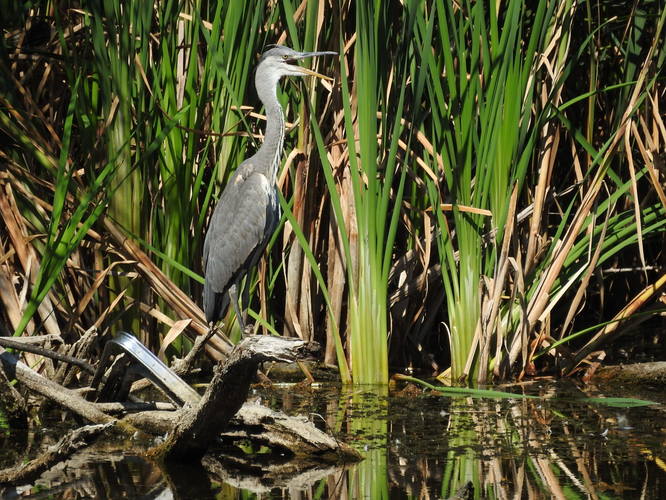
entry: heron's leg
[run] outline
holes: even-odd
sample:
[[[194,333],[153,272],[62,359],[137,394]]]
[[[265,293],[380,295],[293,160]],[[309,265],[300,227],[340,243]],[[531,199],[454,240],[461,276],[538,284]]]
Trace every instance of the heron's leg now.
[[[237,289],[237,284],[233,284],[229,289],[230,302],[232,302],[240,328],[241,335],[245,335],[245,324],[243,316],[241,312],[243,307],[239,307],[239,303]]]
[[[250,303],[249,298],[249,279],[247,275],[243,281],[240,298],[240,306],[241,310],[245,312],[247,317],[247,306],[248,308]]]

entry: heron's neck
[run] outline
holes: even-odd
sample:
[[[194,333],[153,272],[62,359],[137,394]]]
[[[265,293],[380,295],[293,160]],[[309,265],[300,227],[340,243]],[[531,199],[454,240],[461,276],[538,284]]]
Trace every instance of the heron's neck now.
[[[264,141],[256,154],[257,160],[257,164],[272,185],[275,181],[281,160],[284,136],[284,119],[283,112],[275,93],[275,87],[271,95],[267,96],[259,94],[259,96],[264,104],[266,113],[266,127],[264,137]]]

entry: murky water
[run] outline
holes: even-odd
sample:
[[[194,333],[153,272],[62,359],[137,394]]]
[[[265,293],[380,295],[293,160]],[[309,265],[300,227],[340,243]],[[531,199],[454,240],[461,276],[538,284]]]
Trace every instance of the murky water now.
[[[639,397],[661,403],[648,407],[620,408],[581,400],[600,393],[584,393],[569,384],[534,384],[506,389],[542,396],[538,399],[492,399],[452,398],[421,391],[402,392],[372,387],[342,390],[334,385],[307,389],[284,386],[255,393],[264,403],[290,414],[303,414],[359,450],[367,458],[361,463],[341,469],[325,468],[289,475],[287,466],[261,472],[191,466],[170,470],[168,479],[158,466],[143,458],[139,446],[133,451],[132,443],[100,443],[74,456],[69,462],[45,473],[35,484],[21,488],[0,489],[0,497],[9,498],[286,498],[308,499],[313,498],[449,498],[462,486],[471,481],[475,498],[640,498],[651,499],[666,498],[666,395],[661,391],[632,392],[618,388],[610,396]],[[12,452],[12,444],[24,442],[35,449],[62,434],[52,425],[42,436],[0,436],[2,467],[19,455]]]

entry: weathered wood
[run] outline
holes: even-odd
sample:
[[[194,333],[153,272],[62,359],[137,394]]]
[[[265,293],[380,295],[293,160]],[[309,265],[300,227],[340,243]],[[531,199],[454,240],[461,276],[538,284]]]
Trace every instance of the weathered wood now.
[[[355,450],[344,443],[337,440],[319,429],[305,417],[291,417],[258,404],[245,404],[221,435],[225,438],[240,440],[246,439],[256,443],[269,445],[273,448],[280,448],[290,453],[297,459],[311,459],[319,462],[332,463],[355,462],[361,460],[362,456]]]
[[[45,334],[47,335],[23,336],[15,337],[11,337],[14,341],[19,342],[23,344],[31,344],[35,345],[39,344],[56,343],[62,344],[63,340],[61,336],[57,334]]]
[[[126,401],[124,402],[110,402],[92,403],[101,411],[108,414],[119,414],[145,412],[160,411],[174,412],[177,408],[175,405],[169,402],[160,402],[150,401],[144,402],[140,401],[136,402]]]
[[[41,347],[32,344],[19,341],[13,338],[4,337],[0,337],[0,346],[26,352],[28,352],[76,366],[90,374],[94,374],[95,372],[94,368],[88,363],[82,360]]]
[[[609,381],[626,384],[647,384],[666,385],[666,362],[653,362],[601,367],[597,370],[592,379],[593,382]]]
[[[44,377],[33,370],[0,347],[0,362],[8,379],[16,379],[31,390],[47,398],[72,411],[93,423],[99,424],[113,422],[117,420],[98,409],[94,404],[87,401],[78,394]]]
[[[99,339],[97,329],[94,325],[84,333],[74,344],[65,346],[67,349],[67,355],[77,359],[91,359],[91,352]],[[53,380],[58,383],[64,386],[69,387],[74,378],[79,374],[79,369],[63,362],[57,370]],[[84,367],[83,371],[87,371]]]
[[[127,414],[121,420],[123,423],[141,430],[149,434],[158,435],[163,435],[168,433],[173,429],[174,423],[178,420],[180,414],[183,410],[175,411],[146,411]]]
[[[44,471],[66,458],[79,449],[86,446],[107,429],[113,425],[113,423],[106,423],[81,427],[69,433],[44,453],[36,458],[24,464],[9,468],[0,470],[0,484],[24,484],[29,483],[40,476]]]
[[[334,464],[355,462],[363,459],[357,451],[322,431],[304,417],[300,416],[290,416],[255,403],[245,403],[220,434],[223,441],[249,441],[258,447],[262,445],[289,453],[296,459],[300,461]],[[172,430],[174,421],[179,420],[179,413],[185,410],[175,411],[146,411],[126,415],[122,421],[145,432],[156,435],[166,434]],[[238,457],[228,457],[223,450],[216,450],[216,456],[238,462]]]
[[[245,439],[272,447],[279,454],[285,453],[297,459],[298,464],[273,471],[280,474],[287,473],[289,469],[305,470],[309,467],[319,467],[322,463],[335,464],[362,459],[357,452],[318,429],[304,417],[290,417],[259,405],[247,405],[242,407],[259,364],[266,361],[290,362],[311,356],[318,346],[301,340],[266,336],[251,336],[243,340],[232,352],[225,363],[216,367],[214,378],[200,402],[194,407],[171,411],[141,411],[127,415],[118,420],[108,414],[119,411],[149,409],[169,406],[149,403],[137,405],[122,403],[101,404],[88,402],[77,393],[45,378],[0,348],[0,366],[9,378],[15,378],[29,389],[55,402],[94,423],[116,423],[114,428],[126,433],[140,429],[155,435],[170,433],[166,442],[152,450],[151,454],[170,462],[201,457],[226,428],[225,438],[229,440]]]
[[[234,348],[223,365],[216,366],[214,376],[199,404],[195,407],[186,409],[180,414],[173,431],[165,442],[151,451],[155,456],[168,460],[188,460],[201,458],[211,444],[245,402],[252,379],[260,363],[267,361],[278,361],[291,362],[311,356],[318,347],[316,344],[290,338],[265,336],[258,335],[246,337]]]
[[[195,362],[199,357],[200,352],[204,349],[206,344],[212,337],[218,333],[218,328],[213,327],[204,335],[197,336],[191,349],[183,358],[175,360],[172,365],[171,368],[178,376],[183,377],[189,374]]]

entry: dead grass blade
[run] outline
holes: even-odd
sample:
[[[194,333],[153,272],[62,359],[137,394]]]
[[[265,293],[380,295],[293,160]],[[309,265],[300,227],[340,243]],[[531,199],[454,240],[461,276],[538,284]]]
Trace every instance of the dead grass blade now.
[[[604,222],[599,240],[586,268],[581,280],[577,291],[569,306],[567,314],[560,330],[560,339],[565,335],[575,316],[588,288],[589,282],[593,274],[596,267],[603,248],[604,243],[609,220],[612,210],[607,210]],[[591,233],[594,225],[590,224],[590,246],[592,243]]]
[[[166,349],[179,337],[190,324],[192,320],[190,318],[176,321],[161,341],[161,345],[159,351],[158,356],[164,360],[165,356]]]

